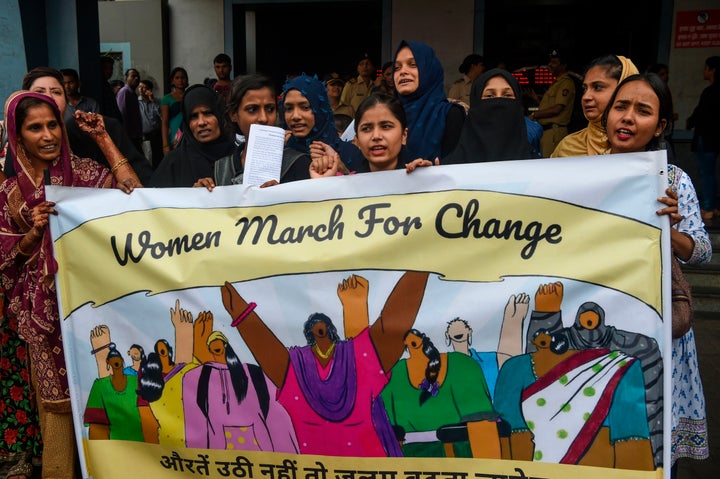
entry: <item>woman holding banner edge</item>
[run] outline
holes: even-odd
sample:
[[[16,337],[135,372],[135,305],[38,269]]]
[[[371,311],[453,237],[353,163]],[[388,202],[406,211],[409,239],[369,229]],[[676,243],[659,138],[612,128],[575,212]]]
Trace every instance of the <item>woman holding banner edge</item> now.
[[[660,77],[651,73],[630,76],[620,83],[609,102],[603,118],[611,154],[647,151],[661,148],[662,132],[672,120],[672,99],[669,89]],[[703,459],[709,457],[704,393],[698,369],[697,354],[692,327],[684,336],[672,340],[672,426],[671,477],[677,477],[677,458],[684,457]],[[668,164],[668,183],[667,196],[657,199],[665,206],[657,211],[657,215],[668,215],[670,219],[672,252],[679,260],[692,264],[707,263],[711,257],[711,247],[708,234],[703,225],[698,199],[690,177],[676,165]]]
[[[5,180],[0,187],[0,203],[7,205],[0,214],[0,270],[9,299],[8,315],[18,320],[19,333],[29,344],[32,382],[37,394],[42,436],[45,440],[43,455],[44,473],[52,477],[74,477],[75,461],[75,443],[66,370],[59,324],[59,315],[54,277],[57,268],[48,227],[50,214],[57,214],[54,203],[46,200],[44,182],[65,186],[101,187],[117,187],[128,193],[141,184],[135,172],[110,139],[100,115],[77,112],[77,122],[86,133],[96,137],[111,165],[107,168],[87,158],[78,158],[71,152],[60,110],[54,100],[48,95],[19,90],[11,95],[4,106],[9,145],[17,175]]]

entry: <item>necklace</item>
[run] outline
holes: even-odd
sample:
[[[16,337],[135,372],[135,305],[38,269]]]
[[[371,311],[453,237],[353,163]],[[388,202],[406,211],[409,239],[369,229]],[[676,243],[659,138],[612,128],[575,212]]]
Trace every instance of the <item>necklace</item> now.
[[[324,354],[321,350],[316,342],[313,346],[313,348],[319,357],[323,359],[328,359],[333,352],[336,344],[334,341]]]

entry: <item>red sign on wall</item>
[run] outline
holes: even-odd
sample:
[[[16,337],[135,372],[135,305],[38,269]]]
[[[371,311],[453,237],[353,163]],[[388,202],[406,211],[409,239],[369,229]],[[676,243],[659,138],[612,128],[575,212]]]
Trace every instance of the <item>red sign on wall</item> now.
[[[674,44],[675,48],[699,48],[720,47],[720,9],[702,10],[677,12],[676,19],[675,41]]]

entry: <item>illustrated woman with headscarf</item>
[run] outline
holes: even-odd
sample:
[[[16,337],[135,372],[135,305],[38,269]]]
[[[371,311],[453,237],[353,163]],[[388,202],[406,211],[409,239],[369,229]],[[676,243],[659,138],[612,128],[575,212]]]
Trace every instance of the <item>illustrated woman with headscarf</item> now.
[[[465,421],[473,415],[492,414],[493,408],[482,369],[471,356],[456,352],[440,353],[427,335],[415,329],[409,329],[404,336],[404,341],[409,357],[398,362],[391,371],[391,378],[381,395],[392,425],[401,427],[405,431],[402,448],[404,456],[425,457],[446,457],[446,452],[443,443],[438,439],[437,430],[443,426],[456,424]],[[454,443],[451,457],[473,457],[468,440]]]
[[[646,410],[656,462],[661,459],[663,423],[663,387],[661,379],[663,372],[663,361],[657,342],[652,338],[640,333],[618,329],[605,323],[605,310],[595,302],[586,302],[579,307],[573,325],[569,327],[563,327],[561,309],[564,288],[561,282],[540,285],[535,298],[535,309],[532,313],[527,335],[527,351],[531,353],[535,349],[530,338],[541,328],[552,334],[561,333],[566,337],[571,349],[581,349],[602,348],[623,353],[636,358],[640,361],[644,378]]]
[[[532,338],[528,340],[528,349],[532,352],[509,359],[500,371],[495,392],[495,409],[512,428],[511,447],[513,459],[643,470],[654,469],[649,425],[645,407],[646,390],[641,361],[626,351],[612,348],[612,340],[591,348],[587,342],[578,342],[578,336],[601,338],[602,334],[586,334],[578,330],[596,331],[601,324],[598,314],[603,309],[594,303],[587,303],[580,310],[572,333],[569,328],[553,331],[532,325]],[[534,314],[554,307],[556,298],[561,298],[562,283],[540,286],[536,295]]]
[[[258,366],[241,362],[224,334],[214,330],[207,339],[207,348],[213,359],[185,374],[183,381],[183,392],[186,446],[194,448],[252,450],[298,453],[297,441],[290,418],[286,410],[276,401],[277,391]]]
[[[286,348],[255,312],[255,303],[248,303],[231,284],[226,282],[221,289],[223,302],[237,329],[260,366],[278,390],[278,401],[287,409],[294,425],[301,453],[341,456],[377,456],[399,455],[398,445],[386,416],[375,400],[388,382],[388,374],[403,352],[402,336],[414,323],[422,301],[428,277],[426,272],[405,272],[390,294],[378,319],[352,339],[340,340],[330,318],[320,313],[311,314],[304,327],[308,342],[307,346]],[[340,299],[345,303],[344,294],[352,295],[354,291],[350,288],[340,293]]]

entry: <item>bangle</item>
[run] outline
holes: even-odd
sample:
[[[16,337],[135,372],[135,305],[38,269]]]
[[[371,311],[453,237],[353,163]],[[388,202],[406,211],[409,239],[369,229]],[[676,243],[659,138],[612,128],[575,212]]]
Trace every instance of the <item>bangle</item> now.
[[[116,347],[114,343],[110,342],[97,348],[98,349],[91,350],[91,355],[94,355],[99,352],[107,348],[114,347],[112,348]]]
[[[250,302],[245,310],[231,323],[231,327],[237,327],[255,308],[257,306],[255,302]]]
[[[111,173],[115,173],[120,167],[126,164],[128,164],[128,162],[127,158],[122,158],[121,160],[116,163],[115,164],[111,169]]]

